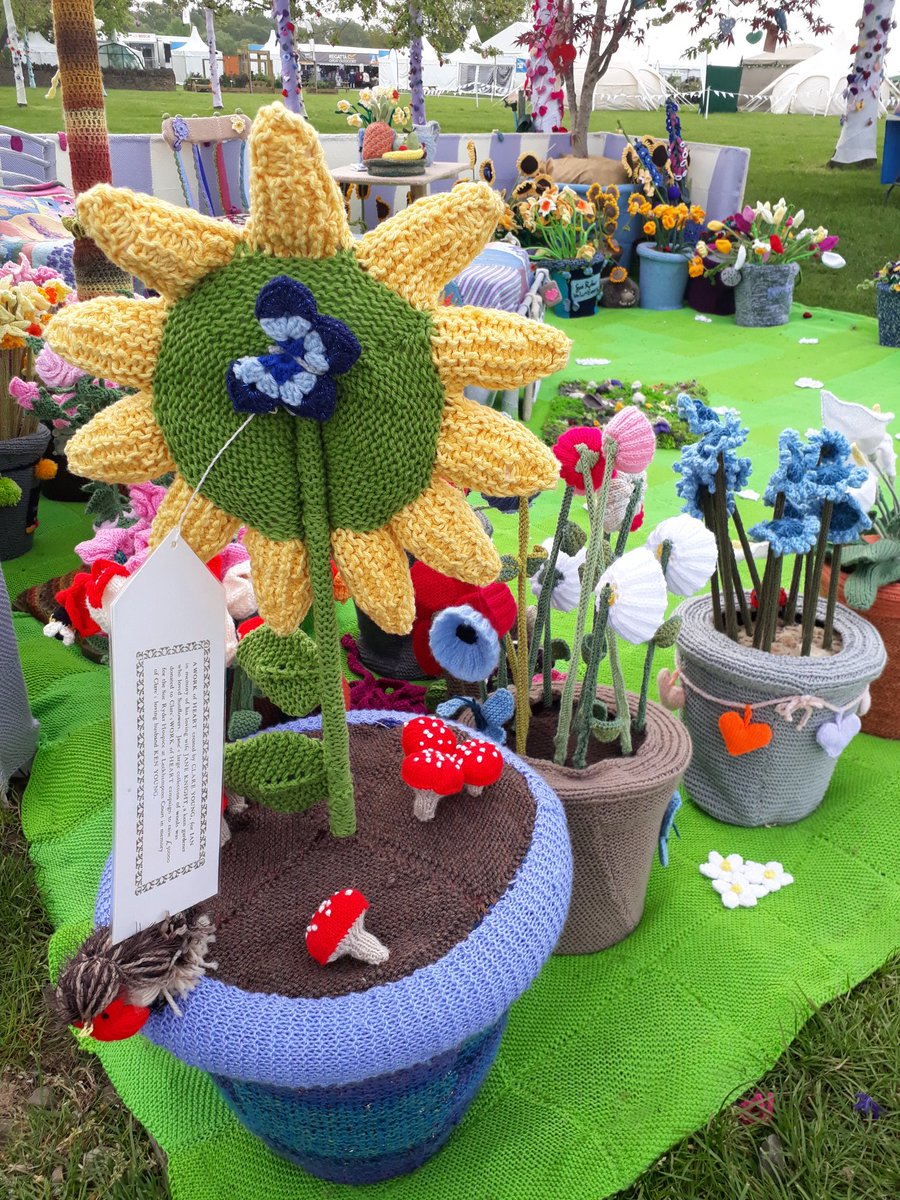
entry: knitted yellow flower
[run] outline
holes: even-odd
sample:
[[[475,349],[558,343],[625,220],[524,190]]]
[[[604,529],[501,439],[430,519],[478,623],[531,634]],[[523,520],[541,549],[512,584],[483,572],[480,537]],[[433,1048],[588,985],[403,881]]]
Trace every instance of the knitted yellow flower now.
[[[498,577],[500,560],[460,488],[501,496],[524,496],[556,485],[557,471],[553,455],[523,426],[462,396],[467,384],[509,390],[563,367],[570,342],[559,330],[501,311],[441,306],[442,288],[488,243],[504,211],[503,199],[484,184],[466,184],[418,202],[355,242],[315,132],[307,122],[276,103],[259,111],[250,137],[250,216],[244,228],[104,184],[82,195],[77,208],[85,228],[110,259],[160,294],[154,299],[99,298],[70,306],[53,319],[47,336],[54,350],[91,373],[140,390],[95,416],[66,446],[76,472],[113,483],[138,483],[174,470],[175,479],[153,525],[152,546],[174,529],[212,459],[253,411],[234,400],[259,363],[272,362],[275,321],[265,319],[264,297],[280,290],[305,295],[312,329],[337,329],[330,415],[313,419],[283,407],[261,408],[216,462],[187,512],[182,534],[202,559],[209,559],[244,525],[260,612],[275,631],[290,633],[311,606],[307,540],[324,528],[334,560],[354,599],[385,630],[405,633],[413,624],[414,602],[406,552],[457,578],[482,586]],[[298,388],[321,382],[308,339],[284,369],[307,372]]]

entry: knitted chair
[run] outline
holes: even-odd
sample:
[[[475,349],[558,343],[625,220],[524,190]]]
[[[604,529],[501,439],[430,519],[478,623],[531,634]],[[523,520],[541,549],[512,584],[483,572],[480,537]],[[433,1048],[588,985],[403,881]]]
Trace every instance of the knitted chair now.
[[[242,223],[249,206],[246,189],[246,144],[251,124],[249,117],[239,114],[184,118],[180,115],[164,118],[162,125],[162,137],[173,150],[180,183],[186,204],[196,211]],[[237,173],[238,193],[234,197],[229,179],[229,159],[232,155],[226,153],[227,143],[237,142]],[[185,162],[185,147],[189,148],[193,168],[194,184],[193,188]],[[215,193],[210,182],[211,173],[215,176]],[[232,158],[232,183],[235,177]]]

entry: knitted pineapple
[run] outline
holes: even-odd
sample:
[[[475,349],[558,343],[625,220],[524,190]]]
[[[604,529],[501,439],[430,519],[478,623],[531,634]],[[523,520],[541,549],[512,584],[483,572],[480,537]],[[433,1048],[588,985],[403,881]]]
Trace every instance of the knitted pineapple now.
[[[382,121],[375,121],[366,128],[363,139],[362,156],[364,161],[383,157],[384,153],[392,149],[394,142],[394,132],[388,124]]]

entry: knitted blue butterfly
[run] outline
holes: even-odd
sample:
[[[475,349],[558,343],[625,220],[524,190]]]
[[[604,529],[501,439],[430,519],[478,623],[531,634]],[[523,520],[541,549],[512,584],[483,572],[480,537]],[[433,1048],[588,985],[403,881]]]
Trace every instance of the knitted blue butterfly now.
[[[439,704],[436,710],[439,717],[454,718],[467,707],[472,712],[476,730],[486,738],[503,745],[508,735],[503,727],[514,715],[515,703],[512,695],[507,689],[498,689],[482,704],[471,697],[454,697]]]
[[[658,846],[660,865],[667,868],[669,862],[668,839],[672,830],[680,840],[680,835],[675,824],[675,818],[682,805],[682,798],[680,792],[676,789],[673,793],[666,810],[662,823],[659,835],[659,842]]]
[[[348,326],[339,320],[319,313],[312,293],[306,286],[283,274],[260,288],[254,312],[263,331],[273,342],[267,354],[239,358],[230,364],[227,374],[227,391],[236,412],[269,413],[280,406],[293,415],[327,421],[333,414],[338,399],[334,377],[349,371],[361,355],[361,346]]]

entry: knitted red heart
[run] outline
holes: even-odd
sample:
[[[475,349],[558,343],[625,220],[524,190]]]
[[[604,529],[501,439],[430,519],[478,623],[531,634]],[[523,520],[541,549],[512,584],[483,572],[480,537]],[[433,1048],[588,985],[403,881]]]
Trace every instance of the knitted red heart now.
[[[743,716],[734,711],[724,712],[717,723],[727,751],[731,756],[740,756],[765,747],[770,743],[773,735],[772,727],[764,723],[752,723],[752,708],[746,705]]]

